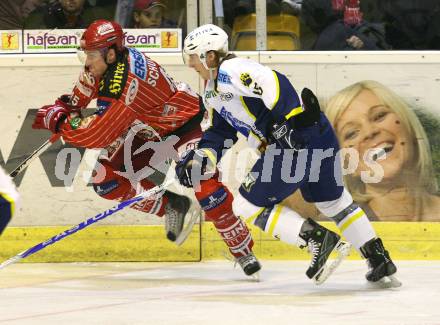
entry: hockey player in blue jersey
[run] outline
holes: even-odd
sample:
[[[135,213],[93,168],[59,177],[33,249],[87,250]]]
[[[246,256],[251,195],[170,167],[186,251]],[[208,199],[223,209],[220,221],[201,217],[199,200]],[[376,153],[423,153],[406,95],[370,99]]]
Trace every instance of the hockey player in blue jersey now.
[[[245,136],[249,145],[260,150],[261,155],[243,182],[233,203],[234,212],[280,240],[302,248],[307,246],[313,258],[306,274],[318,284],[324,282],[349,251],[350,245],[340,239],[339,235],[323,227],[311,219],[304,219],[291,209],[280,203],[299,188],[305,200],[314,203],[321,212],[335,222],[347,240],[366,258],[370,268],[366,275],[367,281],[389,287],[399,286],[400,282],[392,275],[396,272],[396,267],[375,232],[364,211],[354,203],[350,194],[343,186],[339,158],[337,154],[339,147],[334,131],[319,106],[318,100],[307,87],[302,91],[300,98],[286,76],[254,61],[238,58],[228,52],[228,36],[221,28],[209,24],[200,27],[191,32],[184,41],[184,60],[207,82],[203,98],[206,108],[210,110],[211,126],[205,132],[198,148],[189,152],[176,166],[176,173],[182,185],[196,188],[199,181],[209,177],[226,148],[226,144],[237,141],[237,131]],[[332,263],[328,263],[330,252],[337,252],[338,257]]]
[[[20,197],[18,193],[15,185],[12,180],[0,166],[0,236],[4,230],[14,214],[14,212],[18,210],[19,202]]]

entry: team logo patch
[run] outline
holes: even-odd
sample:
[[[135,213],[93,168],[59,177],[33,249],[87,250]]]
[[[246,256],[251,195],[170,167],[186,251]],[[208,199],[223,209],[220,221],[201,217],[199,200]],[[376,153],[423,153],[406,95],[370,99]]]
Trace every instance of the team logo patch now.
[[[249,86],[251,85],[253,80],[252,79],[248,73],[243,73],[240,75],[240,79],[243,85],[247,87],[251,87]]]
[[[139,84],[136,78],[133,78],[128,88],[125,100],[125,103],[128,107],[128,105],[132,104],[137,94],[139,86]]]
[[[250,192],[252,188],[256,181],[256,178],[255,178],[253,173],[251,172],[247,174],[241,186],[246,192]]]

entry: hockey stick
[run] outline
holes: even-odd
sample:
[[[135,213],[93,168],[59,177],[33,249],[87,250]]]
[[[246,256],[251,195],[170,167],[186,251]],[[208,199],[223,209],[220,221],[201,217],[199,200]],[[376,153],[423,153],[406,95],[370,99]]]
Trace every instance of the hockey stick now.
[[[31,162],[35,160],[38,157],[55,142],[61,137],[59,134],[54,134],[38,148],[33,152],[21,163],[8,175],[13,178],[23,171],[23,170],[29,166]]]
[[[51,238],[32,247],[26,250],[7,260],[0,264],[0,270],[11,264],[15,263],[20,260],[25,258],[41,250],[48,246],[53,244],[83,229],[100,220],[104,219],[109,216],[144,199],[144,198],[158,194],[166,189],[175,179],[168,179],[163,183],[128,200],[124,201],[113,207],[93,217],[86,220],[75,226],[56,235]]]

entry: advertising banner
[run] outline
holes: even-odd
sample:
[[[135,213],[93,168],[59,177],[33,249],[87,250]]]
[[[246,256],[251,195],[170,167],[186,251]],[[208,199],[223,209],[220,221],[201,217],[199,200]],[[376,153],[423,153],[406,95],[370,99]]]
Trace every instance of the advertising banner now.
[[[0,54],[5,53],[22,53],[23,50],[22,45],[22,31],[20,30],[0,30],[1,39],[0,48]]]
[[[77,48],[79,47],[80,39],[84,30],[80,29],[56,29],[52,30],[23,30],[23,41],[24,53],[75,53]],[[177,52],[181,51],[182,45],[182,39],[181,29],[124,29],[125,41],[126,46],[135,48],[143,52]],[[2,33],[2,44],[8,41],[6,35],[4,42]]]
[[[379,221],[440,221],[440,194],[439,190],[440,176],[440,81],[439,77],[440,61],[438,54],[388,52],[355,54],[333,53],[327,56],[311,53],[307,55],[278,54],[273,52],[266,56],[262,55],[261,60],[276,70],[286,74],[298,92],[305,87],[312,89],[318,96],[321,106],[335,131],[340,147],[336,152],[341,155],[343,183],[353,197],[354,201],[363,208],[370,220]],[[322,220],[329,220],[317,208],[315,204],[305,201],[298,190],[294,196],[287,198],[288,204],[302,215],[313,216]],[[321,170],[320,179],[323,175]]]

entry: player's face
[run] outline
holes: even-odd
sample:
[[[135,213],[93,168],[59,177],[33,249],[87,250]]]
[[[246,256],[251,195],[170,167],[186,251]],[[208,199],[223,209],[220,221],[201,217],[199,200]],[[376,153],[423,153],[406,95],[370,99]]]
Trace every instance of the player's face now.
[[[359,165],[355,174],[359,175],[361,171],[371,171],[371,162],[379,164],[383,168],[384,174],[381,184],[385,185],[390,181],[397,182],[399,176],[404,176],[404,168],[409,168],[410,158],[413,157],[415,149],[413,144],[414,140],[403,126],[399,118],[390,108],[383,105],[379,100],[375,94],[368,90],[363,90],[352,102],[346,109],[341,116],[336,125],[337,134],[343,148],[355,148],[359,153]],[[370,163],[366,164],[364,156],[370,159]],[[387,154],[383,159],[383,152]]]
[[[185,63],[189,64],[187,65],[192,68],[199,73],[199,74],[204,80],[208,80],[210,79],[209,70],[205,68],[205,67],[201,61],[197,54],[191,54],[187,60],[189,61]]]
[[[86,58],[85,59],[85,66],[88,71],[90,71],[95,78],[101,78],[107,69],[108,66],[105,60],[102,52],[98,50],[85,50],[84,53]]]
[[[163,12],[163,8],[159,6],[155,6],[157,7],[150,8],[150,9],[139,12],[135,12],[134,14],[134,18],[138,24],[137,28],[157,28],[161,26],[162,22]]]

